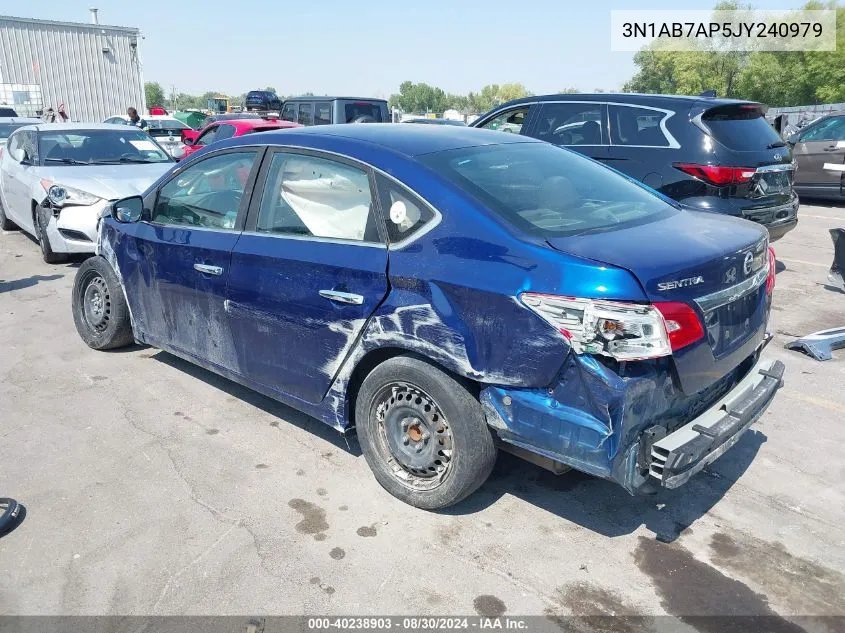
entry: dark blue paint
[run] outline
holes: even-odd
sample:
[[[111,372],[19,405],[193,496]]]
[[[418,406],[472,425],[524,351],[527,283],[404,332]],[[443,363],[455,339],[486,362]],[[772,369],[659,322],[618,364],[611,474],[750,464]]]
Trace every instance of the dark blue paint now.
[[[719,284],[710,279],[764,234],[749,223],[676,210],[653,222],[616,231],[546,241],[517,233],[473,198],[414,160],[417,155],[475,144],[536,141],[517,136],[445,126],[320,126],[230,139],[197,153],[177,169],[184,169],[220,148],[260,144],[304,147],[342,155],[367,163],[401,181],[442,212],[440,224],[405,248],[393,249],[279,236],[160,227],[146,223],[120,224],[110,217],[102,222],[101,251],[118,271],[130,306],[136,338],[172,352],[306,412],[343,431],[351,424],[349,384],[359,363],[378,351],[413,352],[480,384],[481,399],[490,423],[503,439],[635,489],[634,452],[642,429],[657,423],[680,424],[731,387],[753,357],[762,338],[768,306],[762,294],[749,340],[717,361],[706,339],[667,359],[622,364],[573,354],[565,339],[516,299],[523,291],[639,302],[693,299],[703,288],[663,295],[655,289],[659,281],[695,274],[707,277],[707,290]],[[361,306],[336,304],[318,294],[325,288],[363,295]],[[192,269],[196,262],[220,265],[226,273],[213,279]],[[148,205],[157,185],[146,195]]]

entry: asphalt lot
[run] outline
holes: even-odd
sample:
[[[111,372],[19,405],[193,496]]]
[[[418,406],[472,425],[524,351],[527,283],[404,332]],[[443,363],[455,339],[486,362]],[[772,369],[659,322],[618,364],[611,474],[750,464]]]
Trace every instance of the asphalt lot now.
[[[36,244],[19,232],[0,233],[0,494],[26,504],[25,522],[0,540],[0,613],[5,614],[630,614],[681,614],[845,615],[845,349],[824,364],[782,348],[794,336],[845,324],[845,295],[824,285],[833,250],[827,229],[845,225],[845,207],[802,205],[799,227],[775,245],[779,263],[772,328],[777,334],[767,353],[787,364],[786,386],[762,420],[731,450],[681,490],[634,499],[617,486],[576,473],[557,476],[503,454],[490,481],[465,503],[439,515],[416,510],[392,498],[377,485],[357,447],[316,421],[161,351],[138,347],[106,354],[84,346],[73,326],[69,302],[76,265],[44,265]]]

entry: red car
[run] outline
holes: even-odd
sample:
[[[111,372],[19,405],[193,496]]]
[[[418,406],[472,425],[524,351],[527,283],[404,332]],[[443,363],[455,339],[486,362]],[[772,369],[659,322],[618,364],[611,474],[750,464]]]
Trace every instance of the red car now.
[[[195,139],[191,139],[187,130],[183,132],[184,152],[177,160],[186,158],[203,147],[217,141],[229,138],[236,137],[252,133],[289,128],[301,127],[299,123],[274,119],[251,118],[216,121],[209,124],[198,131]]]

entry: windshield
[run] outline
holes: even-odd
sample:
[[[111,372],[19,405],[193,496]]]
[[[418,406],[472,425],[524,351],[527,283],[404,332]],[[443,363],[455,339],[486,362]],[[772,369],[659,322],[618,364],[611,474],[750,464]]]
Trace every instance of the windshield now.
[[[677,211],[655,194],[618,173],[573,152],[546,143],[513,143],[488,146],[463,148],[430,154],[419,158],[422,162],[472,195],[511,224],[529,233],[550,237],[613,229],[663,218]]]
[[[143,131],[126,126],[111,130],[77,130],[39,132],[39,153],[45,165],[79,164],[159,163],[172,161],[168,154]]]
[[[15,130],[26,125],[31,125],[31,123],[0,123],[0,139],[7,139],[11,134]]]
[[[146,121],[147,127],[151,130],[158,130],[162,129],[171,130],[178,130],[191,129],[189,126],[177,120],[165,119],[153,119]]]

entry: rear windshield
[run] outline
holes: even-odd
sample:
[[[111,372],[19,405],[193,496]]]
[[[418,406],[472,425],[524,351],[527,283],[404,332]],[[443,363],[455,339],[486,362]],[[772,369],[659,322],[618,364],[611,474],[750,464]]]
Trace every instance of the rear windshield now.
[[[161,135],[162,132],[177,131],[192,129],[185,124],[175,120],[167,120],[153,119],[145,121],[148,131],[152,136]]]
[[[650,221],[676,213],[675,208],[655,194],[614,171],[576,153],[546,143],[513,143],[497,145],[464,148],[420,156],[422,162],[472,195],[517,228],[533,234],[551,237],[614,229]]]
[[[271,97],[271,93],[267,92],[255,91],[247,94],[247,100],[260,100],[267,99]]]
[[[702,117],[702,121],[710,130],[713,136],[719,143],[732,150],[747,151],[766,149],[783,145],[783,141],[779,135],[764,117],[761,110],[753,106],[729,106],[710,109]]]
[[[347,102],[345,105],[345,119],[346,123],[363,122],[385,122],[382,113],[383,104],[379,103],[361,102]]]
[[[14,109],[4,107],[0,107],[0,117],[17,117],[18,115]]]

